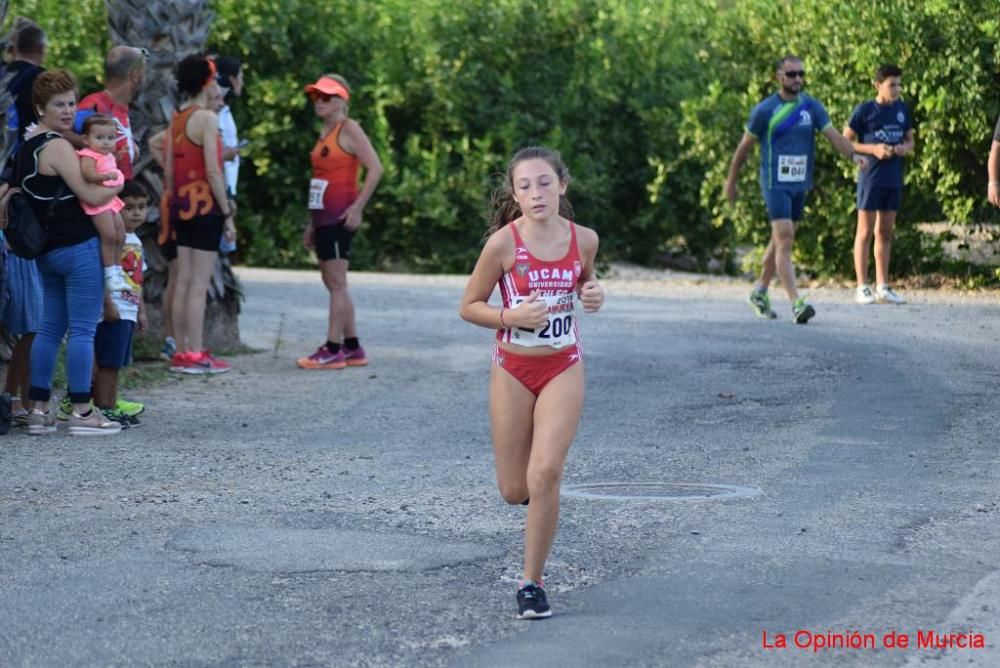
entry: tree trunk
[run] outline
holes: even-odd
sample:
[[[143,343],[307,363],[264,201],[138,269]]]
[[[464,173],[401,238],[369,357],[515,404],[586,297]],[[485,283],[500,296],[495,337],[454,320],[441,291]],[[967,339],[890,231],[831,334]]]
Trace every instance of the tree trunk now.
[[[141,95],[131,106],[130,119],[134,136],[140,150],[134,169],[134,179],[143,184],[153,198],[147,223],[139,229],[148,267],[144,277],[144,296],[150,327],[147,335],[163,337],[162,301],[165,290],[167,265],[156,242],[159,219],[158,203],[163,191],[163,175],[148,151],[148,139],[166,127],[180,101],[174,74],[177,64],[188,55],[204,52],[214,15],[208,8],[208,0],[106,0],[111,39],[114,44],[146,48],[149,52],[146,68],[146,85]],[[204,339],[207,347],[217,350],[232,350],[240,346],[238,318],[243,291],[227,257],[220,256],[210,287],[206,309]]]

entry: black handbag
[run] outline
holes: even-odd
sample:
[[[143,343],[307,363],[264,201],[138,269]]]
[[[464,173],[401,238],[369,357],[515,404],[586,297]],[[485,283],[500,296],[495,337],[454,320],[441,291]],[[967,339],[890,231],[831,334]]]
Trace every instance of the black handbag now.
[[[27,196],[19,188],[11,188],[11,192],[5,196],[4,206],[0,206],[0,216],[5,216],[4,234],[11,251],[17,256],[27,260],[35,259],[45,250],[48,236],[44,221],[39,219]],[[17,156],[14,182],[20,184],[27,170],[22,162],[25,158],[26,151],[21,150]],[[54,215],[59,199],[67,190],[63,184],[58,195],[50,200],[47,212],[48,217]],[[34,160],[33,173],[38,173],[37,156],[46,143],[59,135],[49,134],[47,140],[31,153]]]
[[[47,241],[47,233],[45,227],[38,219],[27,197],[17,188],[11,188],[0,199],[0,216],[3,220],[4,235],[12,252],[19,257],[30,260],[35,258],[43,252]]]

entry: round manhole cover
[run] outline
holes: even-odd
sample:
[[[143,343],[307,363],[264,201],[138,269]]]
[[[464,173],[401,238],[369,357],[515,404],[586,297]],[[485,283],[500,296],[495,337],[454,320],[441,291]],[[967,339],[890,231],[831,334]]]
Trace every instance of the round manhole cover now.
[[[562,486],[562,496],[591,499],[683,501],[756,497],[761,494],[760,489],[718,484],[651,482],[606,482],[569,485]]]

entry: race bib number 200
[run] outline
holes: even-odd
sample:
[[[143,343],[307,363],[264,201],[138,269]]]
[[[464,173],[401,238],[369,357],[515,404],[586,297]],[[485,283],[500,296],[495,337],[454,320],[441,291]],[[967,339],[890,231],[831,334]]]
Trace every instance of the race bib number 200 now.
[[[561,348],[577,342],[574,320],[574,292],[560,295],[538,297],[548,306],[548,322],[541,328],[537,329],[517,328],[511,328],[511,343],[522,346],[529,347],[550,346],[556,348]],[[527,299],[517,295],[513,300],[513,305],[517,306]]]
[[[778,182],[796,183],[805,181],[808,167],[808,156],[804,155],[778,155]]]
[[[324,198],[325,192],[329,184],[327,180],[313,178],[310,182],[308,208],[311,210],[322,210],[324,207]]]

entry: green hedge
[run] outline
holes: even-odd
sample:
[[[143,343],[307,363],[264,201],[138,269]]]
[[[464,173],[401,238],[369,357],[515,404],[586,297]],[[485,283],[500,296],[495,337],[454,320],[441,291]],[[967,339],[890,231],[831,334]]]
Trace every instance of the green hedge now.
[[[940,268],[940,254],[914,231],[913,221],[948,219],[961,222],[999,220],[985,204],[985,161],[998,104],[1000,22],[994,0],[852,0],[842,3],[797,3],[769,0],[469,0],[459,3],[436,0],[217,0],[214,42],[218,51],[240,55],[248,65],[246,92],[234,110],[242,134],[253,141],[241,171],[239,222],[243,260],[255,265],[306,266],[310,261],[300,242],[309,172],[308,153],[319,129],[301,86],[328,70],[344,74],[353,84],[351,114],[367,131],[387,168],[366,213],[364,233],[357,238],[355,267],[465,273],[478,253],[488,195],[509,156],[520,146],[538,142],[561,149],[573,175],[570,195],[579,221],[600,231],[603,257],[651,263],[663,252],[677,250],[728,262],[736,245],[764,242],[768,231],[751,164],[743,169],[741,201],[734,207],[724,206],[721,191],[727,165],[751,106],[771,92],[774,60],[789,51],[805,59],[809,92],[825,103],[837,127],[843,127],[854,105],[872,96],[871,74],[880,62],[896,61],[904,68],[904,93],[918,123],[918,150],[908,169],[906,195],[894,260],[896,268],[912,272]],[[799,262],[816,273],[849,273],[854,222],[852,168],[830,148],[819,147],[817,177],[797,251]],[[38,17],[52,35],[52,65],[69,62],[85,81],[94,81],[107,40],[100,1],[79,2],[71,13],[52,0],[20,0],[17,12]]]

